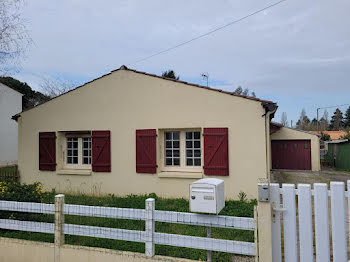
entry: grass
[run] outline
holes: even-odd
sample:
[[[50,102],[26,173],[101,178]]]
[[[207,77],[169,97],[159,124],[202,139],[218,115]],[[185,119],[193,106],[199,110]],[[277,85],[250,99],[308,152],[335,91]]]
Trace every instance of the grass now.
[[[132,195],[124,197],[117,197],[113,195],[98,197],[83,195],[75,195],[65,194],[65,203],[70,204],[97,206],[145,209],[145,199],[152,197],[156,199],[156,210],[163,210],[185,212],[189,212],[189,205],[188,201],[182,198],[172,199],[167,199],[158,197],[154,194],[140,196]],[[119,250],[145,253],[144,243],[140,243],[124,241],[67,235],[66,234],[65,239],[67,244],[97,247]],[[144,221],[76,216],[65,215],[65,223],[74,224],[90,225],[102,227],[117,228],[145,231],[145,225]],[[156,245],[156,254],[175,257],[179,257],[197,260],[206,260],[207,251],[185,248],[181,248],[162,245]],[[162,232],[166,233],[206,237],[206,228],[201,226],[195,226],[156,222],[156,232]],[[256,201],[226,201],[226,205],[219,215],[253,217],[253,211]],[[212,238],[254,242],[254,231],[249,231],[219,228],[212,228]],[[33,233],[4,230],[0,230],[0,236],[30,240],[48,242],[54,242],[53,234]],[[54,219],[53,215],[33,214],[28,214],[12,212],[1,212],[0,218],[8,218],[22,220],[49,222],[53,223]],[[213,261],[230,261],[232,258],[230,254],[218,252],[213,252]],[[54,197],[54,192],[45,195],[42,202],[53,203]]]

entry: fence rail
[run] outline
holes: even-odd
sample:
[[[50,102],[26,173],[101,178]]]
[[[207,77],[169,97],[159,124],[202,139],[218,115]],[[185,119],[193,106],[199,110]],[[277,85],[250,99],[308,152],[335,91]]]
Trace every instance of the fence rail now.
[[[239,241],[227,240],[204,237],[187,236],[172,234],[155,232],[154,222],[174,223],[198,226],[214,227],[255,231],[254,218],[222,216],[187,213],[155,210],[154,199],[146,199],[146,209],[138,209],[76,205],[64,204],[62,211],[57,201],[58,197],[62,198],[62,195],[56,196],[56,204],[47,204],[11,201],[0,201],[0,210],[8,211],[51,214],[55,214],[55,223],[49,223],[13,220],[9,219],[0,219],[0,228],[3,229],[47,233],[63,234],[111,239],[138,242],[142,242],[146,244],[146,255],[150,256],[154,256],[154,245],[157,244],[215,251],[254,256],[256,252],[254,243]],[[141,220],[146,221],[146,230],[142,231],[103,227],[71,224],[67,224],[59,225],[60,221],[64,221],[64,215],[68,215],[122,219]],[[58,232],[61,226],[63,232]]]
[[[19,176],[19,171],[17,165],[13,166],[10,166],[0,167],[0,182],[8,181],[12,181],[14,182],[19,181],[20,175]]]

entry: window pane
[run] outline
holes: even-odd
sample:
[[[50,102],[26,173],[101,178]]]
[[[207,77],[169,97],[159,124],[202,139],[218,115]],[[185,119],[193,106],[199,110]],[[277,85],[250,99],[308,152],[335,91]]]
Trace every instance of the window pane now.
[[[173,140],[179,140],[179,132],[173,132]]]
[[[172,142],[170,141],[166,141],[166,148],[172,148]]]
[[[194,148],[200,148],[200,141],[195,141],[194,144]]]
[[[193,166],[193,159],[192,158],[188,158],[186,162],[187,162],[187,166]]]
[[[89,164],[88,158],[83,158],[83,164]]]
[[[67,163],[70,164],[72,163],[72,158],[68,157],[67,159]]]
[[[192,132],[186,132],[186,139],[192,139]]]
[[[166,140],[171,140],[172,138],[172,133],[170,132],[166,132],[165,134]]]
[[[186,153],[187,158],[188,157],[192,157],[193,155],[193,151],[191,150],[187,150]]]
[[[166,157],[172,157],[172,150],[166,150]]]
[[[194,132],[194,139],[200,139],[200,132]]]
[[[166,158],[166,165],[172,165],[172,158]]]
[[[201,151],[199,150],[194,150],[194,156],[196,157],[200,157],[201,155]]]
[[[201,164],[201,159],[194,159],[194,165],[196,166],[200,166]]]
[[[175,148],[179,148],[179,141],[174,141],[173,144],[174,149]]]
[[[173,150],[173,156],[175,157],[179,157],[180,155],[179,150]]]
[[[73,164],[77,164],[78,162],[78,157],[73,157]]]
[[[193,146],[193,145],[192,141],[186,141],[186,148],[192,148]]]
[[[174,164],[175,166],[179,166],[180,165],[180,161],[179,158],[174,158],[173,161],[174,159]]]

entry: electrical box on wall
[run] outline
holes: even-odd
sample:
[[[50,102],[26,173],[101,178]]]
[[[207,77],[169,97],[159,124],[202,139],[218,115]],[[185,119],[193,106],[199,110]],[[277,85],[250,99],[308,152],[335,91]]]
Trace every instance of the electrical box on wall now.
[[[225,204],[224,181],[219,179],[213,178],[205,178],[196,181],[190,185],[190,212],[206,213],[217,214],[224,208]]]

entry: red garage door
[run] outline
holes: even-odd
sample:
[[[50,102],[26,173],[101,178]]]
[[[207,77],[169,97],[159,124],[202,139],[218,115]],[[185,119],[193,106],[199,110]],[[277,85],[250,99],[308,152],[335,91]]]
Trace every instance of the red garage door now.
[[[271,140],[272,154],[272,169],[280,169],[301,170],[311,170],[311,145],[310,140]]]

